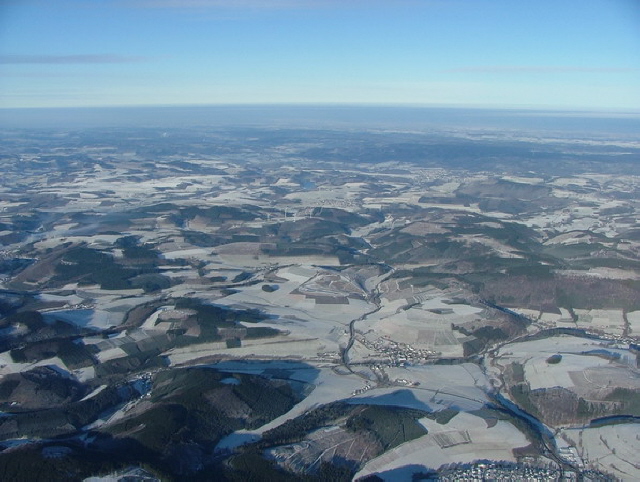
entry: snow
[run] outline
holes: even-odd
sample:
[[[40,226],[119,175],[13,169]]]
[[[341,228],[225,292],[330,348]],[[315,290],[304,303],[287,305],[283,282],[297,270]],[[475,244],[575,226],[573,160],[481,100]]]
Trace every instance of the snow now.
[[[41,366],[50,366],[55,367],[68,375],[70,373],[69,369],[59,357],[54,357],[42,360],[32,363],[17,363],[13,362],[11,357],[10,352],[0,353],[0,375],[5,375],[13,373],[18,373],[28,371]]]
[[[55,319],[59,319],[81,327],[90,327],[102,330],[121,324],[123,320],[124,314],[115,312],[100,310],[79,309],[79,310],[50,311],[43,314],[45,321],[50,321]]]
[[[481,459],[516,461],[513,452],[514,448],[527,446],[529,442],[524,434],[508,422],[500,420],[493,426],[489,428],[484,419],[462,411],[444,426],[431,419],[421,419],[420,423],[427,428],[429,433],[417,439],[405,443],[371,460],[354,476],[354,480],[372,474],[376,474],[385,480],[396,481],[399,473],[394,473],[385,479],[383,472],[398,469],[408,465],[416,468],[411,471],[417,471],[416,461],[428,461],[426,467],[434,469],[448,463],[469,463]],[[449,440],[458,442],[452,446],[443,445],[441,440],[443,435]]]
[[[92,398],[97,395],[101,392],[106,388],[107,388],[107,385],[102,385],[98,387],[97,388],[87,395],[82,399],[79,401],[84,401],[89,399]]]
[[[640,452],[640,423],[628,423],[594,428],[576,429],[568,429],[562,430],[561,436],[576,447],[578,454],[586,464],[594,465],[599,469],[614,475],[622,480],[640,480],[640,468],[637,463],[637,457]]]

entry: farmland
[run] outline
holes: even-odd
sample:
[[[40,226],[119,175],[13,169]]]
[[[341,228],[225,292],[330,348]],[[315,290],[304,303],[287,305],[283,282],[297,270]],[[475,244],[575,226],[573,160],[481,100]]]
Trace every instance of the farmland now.
[[[261,474],[284,480],[344,480],[375,475],[391,480],[399,474],[476,471],[479,460],[507,464],[499,470],[557,475],[584,471],[604,477],[638,478],[635,432],[640,411],[640,252],[638,139],[618,136],[597,142],[515,132],[479,139],[469,132],[354,131],[299,129],[194,127],[186,129],[0,131],[4,175],[0,191],[0,474],[13,478],[26,463],[77,479],[125,471],[132,466],[163,479],[205,478],[213,472],[233,481]]]

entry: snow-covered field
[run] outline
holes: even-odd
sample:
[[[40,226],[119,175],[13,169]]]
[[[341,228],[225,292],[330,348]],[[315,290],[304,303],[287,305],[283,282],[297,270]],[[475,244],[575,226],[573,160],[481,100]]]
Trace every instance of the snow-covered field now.
[[[640,466],[637,461],[640,450],[640,423],[626,423],[595,428],[563,429],[559,435],[575,446],[584,463],[588,465],[612,474],[623,480],[640,480]]]
[[[110,327],[121,325],[125,313],[119,312],[100,310],[95,310],[79,309],[77,310],[71,310],[51,311],[44,313],[45,320],[59,319],[82,327],[89,327],[99,329],[106,329]]]
[[[420,420],[429,433],[417,439],[405,443],[368,462],[353,478],[357,479],[372,474],[376,474],[384,479],[393,482],[403,474],[395,471],[392,478],[385,479],[383,472],[411,465],[411,471],[405,475],[409,477],[418,470],[418,466],[434,469],[449,463],[469,463],[480,459],[515,461],[513,449],[526,446],[530,443],[522,432],[508,422],[500,421],[490,427],[484,419],[468,413],[461,412],[445,425],[441,425],[435,421],[426,418]]]
[[[584,396],[614,386],[633,388],[640,388],[640,379],[637,375],[635,355],[628,351],[629,346],[564,335],[544,339],[508,344],[501,348],[488,366],[489,373],[498,374],[501,367],[514,362],[523,365],[525,378],[531,389],[562,387],[568,388]],[[562,355],[559,363],[549,363],[549,356]]]

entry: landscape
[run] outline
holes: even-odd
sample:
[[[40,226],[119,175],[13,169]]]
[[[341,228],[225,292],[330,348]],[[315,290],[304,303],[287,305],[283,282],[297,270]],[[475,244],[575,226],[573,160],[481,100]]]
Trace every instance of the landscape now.
[[[113,109],[91,118],[85,109],[66,110],[67,122],[42,122],[17,116],[0,125],[0,480],[223,480],[362,480],[639,480],[640,468],[640,116],[583,112],[385,108],[213,108]]]

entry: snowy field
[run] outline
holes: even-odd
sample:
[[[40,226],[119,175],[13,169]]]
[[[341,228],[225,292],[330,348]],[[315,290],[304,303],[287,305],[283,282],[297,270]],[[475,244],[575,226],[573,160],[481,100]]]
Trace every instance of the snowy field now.
[[[559,387],[565,387],[581,393],[587,393],[591,390],[599,390],[608,385],[625,387],[629,385],[629,380],[637,380],[635,355],[629,352],[626,345],[619,345],[588,339],[565,335],[524,342],[507,344],[500,349],[492,361],[491,374],[499,367],[503,367],[510,363],[518,363],[524,366],[525,379],[532,389]],[[551,355],[562,355],[560,363],[551,363],[547,361]],[[640,388],[640,381],[631,385]]]
[[[430,419],[419,420],[427,429],[429,433],[417,439],[405,443],[368,462],[353,478],[357,479],[372,474],[377,474],[389,482],[395,482],[402,474],[395,472],[391,478],[386,479],[381,472],[402,468],[404,466],[413,466],[406,477],[411,477],[411,473],[416,472],[416,461],[423,461],[424,467],[434,469],[448,463],[469,463],[481,459],[515,461],[513,449],[530,444],[525,435],[508,422],[499,421],[490,428],[484,419],[462,411],[444,426]]]
[[[613,425],[596,428],[574,429],[563,429],[560,435],[577,448],[578,452],[584,463],[609,473],[623,480],[640,480],[640,466],[637,462],[638,453],[640,453],[640,423],[626,423],[625,424]]]

